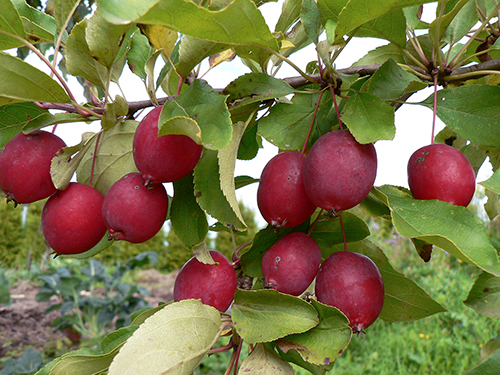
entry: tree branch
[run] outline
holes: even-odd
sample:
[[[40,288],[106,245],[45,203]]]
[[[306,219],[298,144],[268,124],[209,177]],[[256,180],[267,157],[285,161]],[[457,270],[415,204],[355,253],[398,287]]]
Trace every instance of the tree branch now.
[[[491,71],[500,71],[500,58],[496,58],[488,61],[458,68],[448,75],[442,78],[447,82],[458,82],[471,78],[466,75],[475,72],[478,77],[490,74]],[[350,75],[357,74],[361,76],[373,75],[380,67],[380,63],[371,65],[355,66],[338,70],[339,73]],[[127,117],[132,118],[135,113],[140,110],[154,105],[151,100],[128,102],[129,109]],[[294,88],[299,88],[312,82],[301,76],[284,78],[282,80]],[[75,106],[69,104],[53,103],[42,103],[43,108],[48,109],[55,109],[70,112],[76,112]],[[158,99],[158,104],[162,105],[168,101],[176,99],[174,95]],[[411,66],[410,68],[424,75],[428,73],[419,67]],[[97,114],[103,114],[105,108],[90,108]],[[311,78],[320,80],[320,73],[311,76]],[[397,103],[394,107],[399,108],[402,103]],[[224,89],[214,89],[218,92],[222,92]],[[403,100],[405,100],[411,95],[407,95]],[[484,75],[480,73],[484,71]]]

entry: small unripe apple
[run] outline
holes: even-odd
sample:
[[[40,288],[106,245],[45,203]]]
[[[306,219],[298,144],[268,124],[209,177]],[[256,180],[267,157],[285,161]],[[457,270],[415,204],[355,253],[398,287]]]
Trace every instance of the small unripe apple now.
[[[185,135],[172,134],[168,135],[158,136],[158,122],[162,107],[156,107],[145,116],[138,126],[133,141],[133,155],[136,166],[143,176],[144,180],[155,183],[174,182],[188,175],[194,168],[200,159],[203,150],[203,146],[196,143],[189,137]]]
[[[312,146],[307,156],[304,168],[304,184],[308,197],[315,205],[328,211],[333,210],[337,212],[349,209],[355,206],[365,199],[373,186],[377,171],[377,156],[373,144],[359,144],[348,130],[336,130],[328,133],[320,137]]]
[[[309,199],[304,188],[303,175],[303,171],[306,158],[303,154],[293,151],[288,152],[282,152],[275,156],[267,163],[262,172],[257,193],[257,201],[259,209],[264,219],[273,226],[279,228],[287,228],[299,225],[309,218],[314,212],[316,207]]]
[[[410,158],[408,164],[408,181],[411,192],[415,199],[427,200],[436,199],[460,206],[467,206],[472,200],[475,190],[475,172],[467,158],[457,149],[448,145],[439,143],[435,143],[423,147],[414,152]]]
[[[82,253],[91,249],[102,239],[106,232],[106,227],[102,215],[102,205],[105,197],[97,190],[87,185],[81,183],[71,182],[65,190],[58,191],[48,199],[43,209],[42,216],[42,228],[45,239],[51,248],[58,254],[77,254]]]
[[[139,243],[147,241],[160,231],[165,221],[168,211],[168,196],[163,185],[152,183],[146,185],[140,173],[136,172],[132,172],[124,176],[113,184],[106,195],[103,202],[102,213],[109,232],[109,236],[117,240],[124,240],[133,243]]]
[[[0,153],[0,189],[6,193],[8,199],[21,204],[31,203],[46,198],[55,193],[56,189],[52,181],[50,174],[51,161],[57,151],[66,146],[65,142],[57,136],[51,133],[39,130],[29,134],[19,133],[7,143]]]
[[[203,304],[212,306],[222,312],[226,311],[232,303],[237,287],[237,276],[233,267],[224,255],[217,251],[209,251],[216,264],[207,264],[201,263],[195,256],[186,262],[177,276],[174,286],[174,301],[178,301],[186,299],[200,299]]]

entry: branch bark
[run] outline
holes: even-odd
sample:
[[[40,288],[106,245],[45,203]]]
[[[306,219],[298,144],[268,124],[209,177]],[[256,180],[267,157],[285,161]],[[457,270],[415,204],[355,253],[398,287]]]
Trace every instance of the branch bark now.
[[[491,71],[500,71],[500,58],[496,58],[488,61],[458,68],[446,77],[446,81],[451,82],[459,82],[464,80],[464,74],[475,73],[479,77],[490,74]],[[381,65],[379,64],[356,66],[343,69],[339,69],[338,72],[349,75],[356,74],[361,76],[372,75],[376,72]],[[137,111],[155,105],[149,100],[128,102],[129,110],[128,117],[132,117]],[[68,112],[78,112],[71,104],[51,103],[42,103],[43,108],[60,110]],[[284,78],[283,81],[287,83],[294,88],[298,88],[311,83],[302,76]],[[160,106],[168,101],[173,100],[175,96],[170,96],[157,99]],[[94,112],[100,114],[104,113],[104,108],[92,108]],[[411,68],[422,73],[426,73],[421,68],[412,66]],[[319,81],[320,78],[319,73],[311,77]],[[398,108],[402,103],[397,103],[394,107]],[[222,89],[216,89],[217,92],[222,92]],[[484,75],[480,73],[484,71]],[[410,96],[408,95],[404,100]]]

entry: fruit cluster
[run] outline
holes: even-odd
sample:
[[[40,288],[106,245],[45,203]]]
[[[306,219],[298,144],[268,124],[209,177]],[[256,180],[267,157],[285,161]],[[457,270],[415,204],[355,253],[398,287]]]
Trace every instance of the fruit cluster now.
[[[168,213],[168,196],[163,184],[181,179],[192,171],[201,157],[203,147],[184,135],[158,136],[158,123],[162,107],[156,107],[140,123],[133,139],[133,155],[138,172],[126,174],[113,184],[105,196],[93,187],[72,181],[65,190],[57,190],[52,181],[50,173],[52,158],[65,144],[59,137],[44,131],[16,135],[0,153],[0,187],[7,195],[7,199],[19,203],[28,203],[47,198],[42,215],[42,229],[47,242],[57,254],[75,254],[87,251],[100,242],[107,232],[110,239],[139,243],[151,239],[161,228]],[[270,160],[262,172],[257,194],[257,203],[264,219],[276,230],[295,227],[310,219],[318,206],[332,217],[361,203],[373,187],[377,170],[377,156],[373,144],[360,144],[347,129],[328,132],[316,141],[307,155],[294,151],[280,153]],[[384,284],[379,270],[373,261],[364,255],[347,251],[334,252],[322,262],[321,249],[314,239],[305,233],[294,231],[283,236],[265,252],[261,264],[264,288],[272,288],[282,293],[299,296],[314,282],[317,301],[336,307],[347,316],[354,332],[361,332],[375,321],[381,312],[384,301]],[[437,199],[457,205],[468,206],[475,191],[475,173],[467,159],[460,151],[444,144],[432,144],[416,151],[408,162],[408,180],[411,193],[418,199]],[[194,256],[181,269],[174,286],[174,301],[197,298],[223,312],[231,305],[237,288],[238,278],[234,267],[220,252],[210,251],[215,264],[204,264]]]
[[[45,131],[36,131],[29,134],[20,133],[7,143],[0,155],[0,187],[7,195],[7,200],[17,203],[28,203],[47,198],[42,215],[42,226],[44,237],[51,248],[58,254],[78,254],[88,251],[98,244],[107,232],[110,239],[123,240],[133,243],[141,243],[151,238],[160,230],[166,219],[168,210],[168,196],[162,183],[173,182],[186,176],[195,168],[204,148],[185,135],[165,135],[158,138],[158,121],[162,107],[156,107],[145,116],[138,126],[133,142],[133,155],[136,166],[139,171],[127,174],[114,183],[105,196],[99,191],[91,186],[72,181],[64,190],[57,190],[52,181],[50,170],[53,157],[66,145],[58,136]]]

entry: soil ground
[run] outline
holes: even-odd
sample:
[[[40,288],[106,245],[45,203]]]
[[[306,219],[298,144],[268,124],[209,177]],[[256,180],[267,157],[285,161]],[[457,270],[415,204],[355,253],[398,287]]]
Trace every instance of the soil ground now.
[[[54,332],[51,325],[55,318],[60,314],[59,309],[45,314],[46,309],[57,302],[57,296],[54,301],[42,302],[37,302],[35,298],[40,288],[36,283],[24,280],[10,290],[12,303],[8,305],[0,305],[0,369],[2,360],[6,357],[21,355],[28,346],[46,353],[48,349],[47,345],[51,343],[57,347],[57,342],[65,339],[64,335],[61,331]],[[152,306],[157,306],[159,302],[167,302],[173,298],[173,286],[177,272],[162,274],[154,269],[141,271],[136,282],[152,292],[144,299]],[[70,342],[66,339],[65,344]]]

